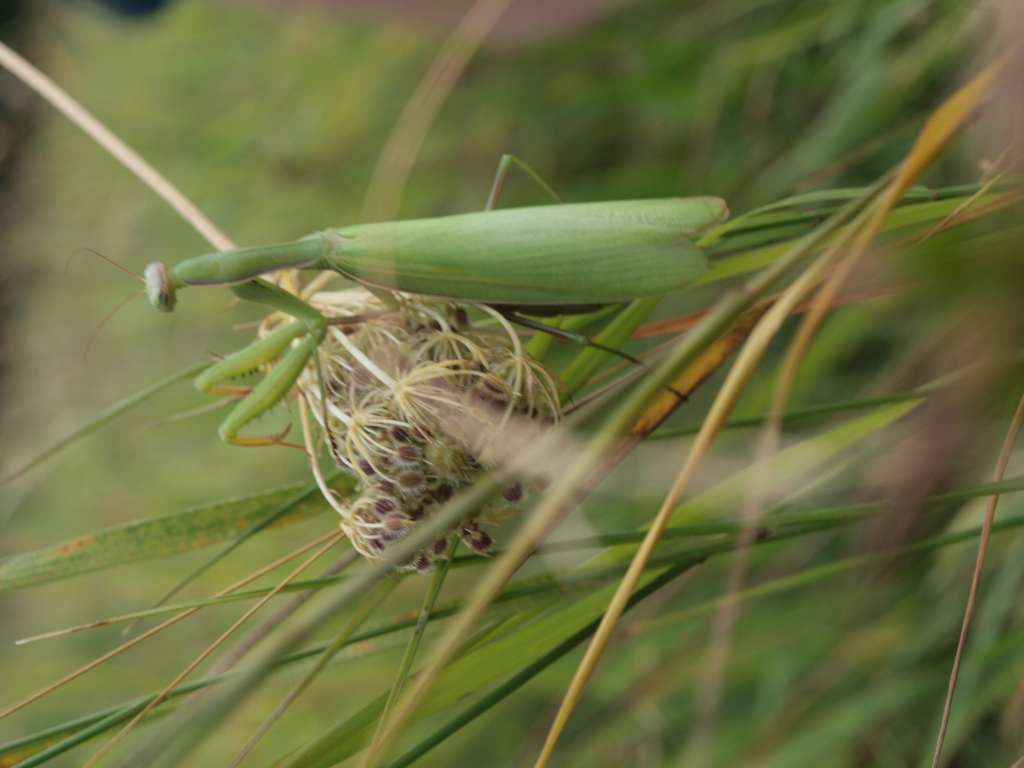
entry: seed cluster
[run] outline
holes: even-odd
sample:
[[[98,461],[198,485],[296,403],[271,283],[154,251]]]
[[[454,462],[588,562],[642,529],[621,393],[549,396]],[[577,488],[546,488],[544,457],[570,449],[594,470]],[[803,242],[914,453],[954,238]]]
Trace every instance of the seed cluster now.
[[[472,322],[465,308],[445,302],[401,298],[399,309],[389,309],[365,290],[315,293],[310,302],[329,318],[359,317],[359,322],[331,325],[318,355],[299,379],[299,386],[323,432],[326,446],[337,463],[356,474],[360,481],[358,496],[343,503],[341,526],[356,549],[368,558],[377,558],[460,489],[470,484],[481,469],[497,465],[503,431],[521,423],[548,424],[560,418],[556,388],[548,372],[522,350],[518,337],[506,320],[492,309],[480,306],[473,314],[483,318]],[[474,518],[461,521],[454,531],[470,550],[487,555],[494,541],[480,523],[498,521],[522,505],[526,491],[520,482],[510,482],[499,498]],[[451,548],[451,532],[415,555],[405,567],[428,571],[436,561],[446,558]]]

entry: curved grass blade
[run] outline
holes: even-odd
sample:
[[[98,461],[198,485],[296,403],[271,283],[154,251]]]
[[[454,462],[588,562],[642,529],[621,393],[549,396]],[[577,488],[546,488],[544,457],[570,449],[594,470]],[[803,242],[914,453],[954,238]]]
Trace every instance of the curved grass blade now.
[[[314,681],[341,649],[347,645],[356,631],[394,590],[400,582],[400,577],[393,576],[383,580],[355,606],[352,616],[342,629],[320,655],[317,661],[298,684],[285,696],[255,731],[232,762],[230,768],[238,766],[285,711]]]
[[[982,573],[999,498],[997,493],[989,497],[986,508],[982,532],[979,543],[974,571],[971,580],[959,637],[949,677],[947,690],[932,759],[932,768],[936,768],[940,765],[942,752],[951,713],[954,694],[956,690],[960,668],[972,621],[981,581]],[[993,481],[998,482],[1003,478],[1024,419],[1024,397],[1022,397],[1013,415],[998,458],[996,467],[993,473]]]
[[[29,459],[18,468],[0,478],[0,484],[4,484],[18,478],[80,440],[99,430],[133,408],[177,383],[192,378],[210,365],[206,362],[193,364],[170,375],[110,406],[92,419],[58,439]]]
[[[726,248],[727,242],[719,251],[711,251],[717,258],[712,258],[706,271],[694,282],[695,286],[712,284],[770,267],[792,246],[792,237],[774,238],[766,243],[754,241]],[[937,222],[944,220],[972,198],[971,194],[959,197],[895,207],[879,231],[891,237],[898,236],[907,237],[923,234]],[[1011,205],[1019,198],[991,193],[981,197],[977,202],[986,213]],[[957,221],[956,225],[968,223],[966,218]],[[883,237],[880,242],[885,243],[888,239]]]

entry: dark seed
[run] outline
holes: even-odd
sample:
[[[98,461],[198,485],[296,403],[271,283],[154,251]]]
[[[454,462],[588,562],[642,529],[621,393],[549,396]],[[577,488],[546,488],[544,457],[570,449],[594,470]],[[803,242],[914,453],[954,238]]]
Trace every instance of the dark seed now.
[[[397,509],[397,503],[392,499],[388,497],[379,497],[374,503],[374,509],[379,515],[383,516]]]
[[[401,473],[398,477],[398,482],[404,489],[413,490],[423,486],[425,478],[422,473],[415,471],[407,471]]]
[[[386,529],[392,531],[400,531],[405,529],[407,524],[407,519],[401,513],[388,515],[383,521]]]
[[[384,530],[379,535],[379,540],[388,545],[392,544],[399,540],[403,537],[403,531],[394,531]]]
[[[394,484],[387,480],[378,480],[374,485],[377,490],[382,494],[387,495],[394,495],[396,489]]]
[[[478,527],[475,524],[463,526],[460,532],[460,536],[466,545],[479,554],[487,554],[493,545],[493,539],[489,534]]]
[[[420,458],[420,452],[415,446],[406,444],[398,446],[397,457],[403,462],[409,464],[417,462]]]
[[[523,488],[522,483],[516,482],[505,487],[502,491],[502,495],[504,499],[510,502],[519,502],[523,497]]]

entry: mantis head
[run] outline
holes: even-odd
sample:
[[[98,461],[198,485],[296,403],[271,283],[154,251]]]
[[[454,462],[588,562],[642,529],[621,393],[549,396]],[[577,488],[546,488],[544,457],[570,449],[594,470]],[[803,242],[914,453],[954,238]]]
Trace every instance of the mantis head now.
[[[150,303],[159,310],[163,312],[169,312],[173,310],[176,303],[176,286],[165,264],[161,262],[153,262],[146,267],[144,273],[145,290]]]

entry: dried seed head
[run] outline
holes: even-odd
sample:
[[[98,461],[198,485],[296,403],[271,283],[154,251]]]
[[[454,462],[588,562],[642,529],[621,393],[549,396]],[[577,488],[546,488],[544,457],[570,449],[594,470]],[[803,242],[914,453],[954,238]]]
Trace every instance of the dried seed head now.
[[[324,433],[324,441],[339,464],[358,473],[361,484],[358,498],[342,507],[342,525],[357,550],[369,558],[378,557],[474,479],[484,466],[494,466],[500,455],[497,444],[510,417],[546,425],[560,418],[557,390],[549,373],[524,353],[513,329],[486,307],[479,308],[499,323],[476,327],[464,308],[450,303],[395,294],[397,309],[391,311],[366,290],[313,293],[310,302],[327,317],[360,314],[371,316],[366,322],[330,327],[319,352],[323,383],[312,360],[297,383]],[[472,551],[485,554],[493,548],[492,536],[471,519],[452,528]],[[406,564],[409,569],[425,570],[451,552],[451,539],[439,536]],[[524,496],[523,483],[513,482],[502,489],[502,498],[491,512],[514,510]],[[284,320],[274,316],[261,325],[262,336],[272,331]]]

